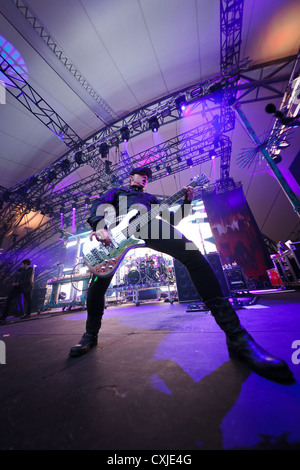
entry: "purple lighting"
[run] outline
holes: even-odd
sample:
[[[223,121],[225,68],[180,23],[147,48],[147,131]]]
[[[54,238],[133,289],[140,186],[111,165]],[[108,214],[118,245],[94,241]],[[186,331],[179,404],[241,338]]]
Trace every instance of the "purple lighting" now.
[[[9,74],[15,79],[20,81],[21,77],[26,81],[28,77],[28,71],[25,62],[20,53],[16,50],[12,44],[7,41],[4,37],[0,35],[0,63],[7,61],[11,65],[8,69]],[[0,72],[0,80],[4,82],[8,86],[15,86],[13,82],[7,78],[4,74]]]

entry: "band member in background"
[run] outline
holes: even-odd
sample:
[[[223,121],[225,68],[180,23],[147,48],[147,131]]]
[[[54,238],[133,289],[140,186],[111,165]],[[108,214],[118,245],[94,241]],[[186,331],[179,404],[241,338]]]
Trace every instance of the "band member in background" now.
[[[145,241],[147,247],[171,256],[179,261],[186,267],[193,282],[201,298],[211,312],[216,322],[225,333],[229,351],[236,354],[252,368],[260,374],[271,379],[291,380],[293,376],[285,361],[277,358],[260,347],[240,323],[238,316],[228,299],[224,297],[218,280],[211,266],[198,249],[187,249],[190,241],[176,230],[172,224],[172,220],[165,221],[161,218],[156,220],[159,230],[155,232],[155,237],[151,236],[154,231],[148,230],[148,237]],[[151,169],[147,167],[143,167],[130,172],[130,189],[120,188],[115,188],[105,193],[93,204],[88,222],[92,228],[91,239],[95,236],[98,241],[109,245],[109,232],[103,225],[103,217],[97,209],[104,204],[110,204],[115,208],[117,217],[120,211],[120,198],[126,196],[127,204],[127,210],[134,204],[141,204],[150,210],[152,204],[160,204],[156,197],[144,191],[152,174]],[[70,356],[78,356],[84,354],[97,344],[104,309],[105,293],[113,277],[99,278],[94,276],[88,291],[87,302],[87,314],[86,331],[78,344],[72,347],[70,351]],[[187,187],[185,195],[182,202],[182,206],[190,204],[193,198],[193,191],[192,187]],[[164,237],[164,233],[169,233],[168,238]]]
[[[5,324],[6,319],[9,313],[10,308],[12,300],[21,296],[19,295],[23,293],[23,298],[25,301],[26,313],[20,318],[29,318],[31,314],[32,296],[32,292],[34,281],[34,270],[31,266],[31,261],[28,259],[24,259],[21,264],[21,268],[19,269],[17,273],[15,282],[12,284],[12,288],[7,297],[5,305],[4,310],[1,317],[1,324]]]

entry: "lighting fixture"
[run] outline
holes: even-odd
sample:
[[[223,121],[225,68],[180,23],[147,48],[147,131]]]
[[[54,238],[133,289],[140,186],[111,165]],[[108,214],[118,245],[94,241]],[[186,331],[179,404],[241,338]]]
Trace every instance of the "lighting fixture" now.
[[[127,126],[123,126],[125,127],[122,127],[120,131],[122,140],[124,141],[122,142],[128,142],[130,138],[130,132],[128,127]]]
[[[276,146],[281,149],[286,148],[290,146],[290,143],[288,141],[284,140],[280,141],[278,145]]]
[[[100,154],[102,159],[106,158],[109,152],[109,147],[107,143],[105,142],[101,144],[99,148]]]
[[[81,157],[83,157],[83,153],[80,151],[78,151],[75,155],[74,160],[75,158],[75,162],[79,165],[83,164],[84,162],[83,158]]]
[[[149,119],[148,124],[149,122],[149,127],[152,131],[152,132],[156,133],[158,130],[160,126],[159,122],[157,117],[153,117]]]
[[[70,168],[70,163],[68,159],[66,159],[62,161],[60,165],[61,167],[61,168],[65,174],[67,174]]]
[[[179,96],[175,101],[176,106],[178,110],[182,112],[186,110],[187,104],[186,99],[184,95],[180,96]]]
[[[50,170],[48,174],[48,181],[51,182],[55,180],[57,176],[55,170]]]
[[[209,153],[209,155],[212,160],[216,158],[216,154],[214,150],[210,150]]]

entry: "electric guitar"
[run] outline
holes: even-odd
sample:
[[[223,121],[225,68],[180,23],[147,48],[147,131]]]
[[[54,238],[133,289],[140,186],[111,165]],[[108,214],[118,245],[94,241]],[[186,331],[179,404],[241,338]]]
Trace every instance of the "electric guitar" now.
[[[93,238],[92,242],[89,238],[83,245],[83,256],[85,263],[91,272],[97,276],[105,278],[113,275],[117,270],[123,259],[128,251],[134,248],[140,247],[145,245],[145,241],[136,237],[137,230],[140,230],[153,219],[157,217],[159,214],[178,200],[188,191],[182,189],[161,204],[153,205],[150,211],[141,214],[138,209],[132,209],[126,215],[122,217],[120,222],[109,231],[109,244],[99,241]],[[192,187],[204,186],[210,179],[204,174],[193,178],[188,185]]]

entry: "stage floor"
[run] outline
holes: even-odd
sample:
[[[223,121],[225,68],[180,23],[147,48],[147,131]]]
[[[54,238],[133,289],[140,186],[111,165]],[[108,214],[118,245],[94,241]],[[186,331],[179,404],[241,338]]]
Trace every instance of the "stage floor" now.
[[[239,308],[238,313],[242,323],[260,344],[274,354],[286,360],[294,374],[296,383],[288,385],[279,384],[261,377],[239,362],[229,359],[224,335],[208,312],[186,312],[188,304],[149,303],[106,308],[98,346],[83,357],[68,358],[69,348],[80,339],[85,327],[86,311],[76,311],[33,315],[30,319],[8,324],[0,327],[0,339],[5,344],[6,364],[0,364],[1,437],[0,450],[64,450],[177,450],[300,449],[300,291],[265,294],[256,305]]]

